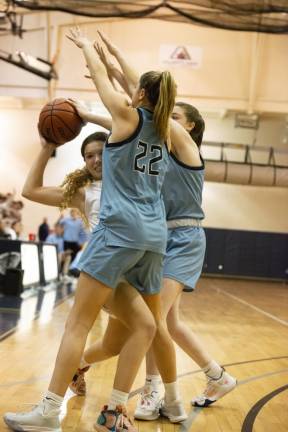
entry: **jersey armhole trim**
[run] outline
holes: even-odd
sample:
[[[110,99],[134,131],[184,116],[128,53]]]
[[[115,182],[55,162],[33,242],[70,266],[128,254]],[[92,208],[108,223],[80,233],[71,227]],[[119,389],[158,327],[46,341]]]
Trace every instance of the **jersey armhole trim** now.
[[[194,171],[204,170],[205,168],[205,164],[203,159],[201,155],[199,153],[202,164],[202,165],[198,167],[194,167],[186,164],[178,159],[175,154],[171,151],[170,150],[170,155],[175,162],[179,165],[186,169],[188,169]]]
[[[127,144],[134,140],[139,134],[141,129],[143,125],[143,115],[141,111],[137,107],[137,112],[139,117],[139,121],[137,126],[135,130],[131,136],[122,141],[110,143],[107,140],[106,147],[110,148],[115,147],[119,147],[125,144]]]

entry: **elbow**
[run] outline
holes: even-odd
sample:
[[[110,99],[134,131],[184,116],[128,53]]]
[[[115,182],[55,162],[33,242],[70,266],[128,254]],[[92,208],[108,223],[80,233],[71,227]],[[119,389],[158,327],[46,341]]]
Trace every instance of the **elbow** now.
[[[22,190],[21,196],[27,199],[31,199],[31,191],[28,189],[24,187]]]

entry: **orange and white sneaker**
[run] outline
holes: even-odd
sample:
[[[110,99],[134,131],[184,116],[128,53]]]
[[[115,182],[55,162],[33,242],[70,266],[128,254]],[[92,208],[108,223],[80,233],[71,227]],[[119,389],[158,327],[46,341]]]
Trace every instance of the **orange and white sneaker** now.
[[[202,394],[192,399],[191,402],[192,405],[198,407],[207,407],[220,399],[233,390],[237,386],[237,381],[234,377],[230,375],[223,369],[220,378],[218,379],[209,378],[207,382],[207,386]]]
[[[90,366],[88,366],[82,369],[79,368],[75,374],[73,378],[71,384],[70,382],[69,387],[76,395],[81,396],[85,396],[86,394],[86,390],[85,373],[89,370]]]
[[[98,418],[96,423],[94,425],[94,429],[98,432],[120,432],[124,431],[131,432],[135,432],[139,431],[135,427],[132,421],[128,416],[125,408],[121,406],[117,406],[115,410],[108,410],[108,406],[104,406]]]

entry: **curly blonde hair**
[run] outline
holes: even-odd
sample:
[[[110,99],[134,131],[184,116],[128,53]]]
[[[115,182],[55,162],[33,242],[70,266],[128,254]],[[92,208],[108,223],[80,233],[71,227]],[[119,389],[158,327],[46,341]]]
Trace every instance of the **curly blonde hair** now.
[[[78,190],[87,186],[91,184],[95,180],[86,167],[84,167],[67,174],[61,186],[63,189],[63,200],[60,206],[60,211],[72,206],[71,205],[72,200]],[[85,147],[90,143],[94,141],[99,141],[104,143],[107,139],[108,135],[103,132],[97,132],[88,136],[83,142],[81,148],[81,153],[85,161]],[[81,216],[87,226],[89,226],[89,223],[85,214],[82,213]]]
[[[89,172],[85,166],[81,169],[77,169],[67,175],[61,185],[63,189],[63,200],[61,204],[61,209],[65,209],[71,206],[71,202],[74,196],[79,189],[87,186],[91,184],[94,180],[93,176]]]

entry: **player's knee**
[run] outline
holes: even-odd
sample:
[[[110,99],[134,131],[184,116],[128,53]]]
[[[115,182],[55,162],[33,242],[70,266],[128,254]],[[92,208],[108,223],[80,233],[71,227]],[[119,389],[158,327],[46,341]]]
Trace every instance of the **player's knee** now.
[[[65,324],[65,332],[68,333],[73,333],[76,337],[79,333],[79,335],[85,334],[89,332],[91,328],[91,324],[87,322],[84,320],[76,319],[76,317],[70,316],[67,320]]]
[[[107,342],[103,342],[102,348],[104,352],[107,356],[107,357],[118,356],[123,346],[122,344],[115,344]]]
[[[170,334],[173,339],[179,337],[179,336],[182,332],[181,323],[175,320],[169,320],[168,318],[167,323],[168,330]]]
[[[152,316],[148,318],[150,319],[145,320],[145,321],[139,329],[145,338],[150,341],[153,339],[156,333],[157,327],[156,323]]]

